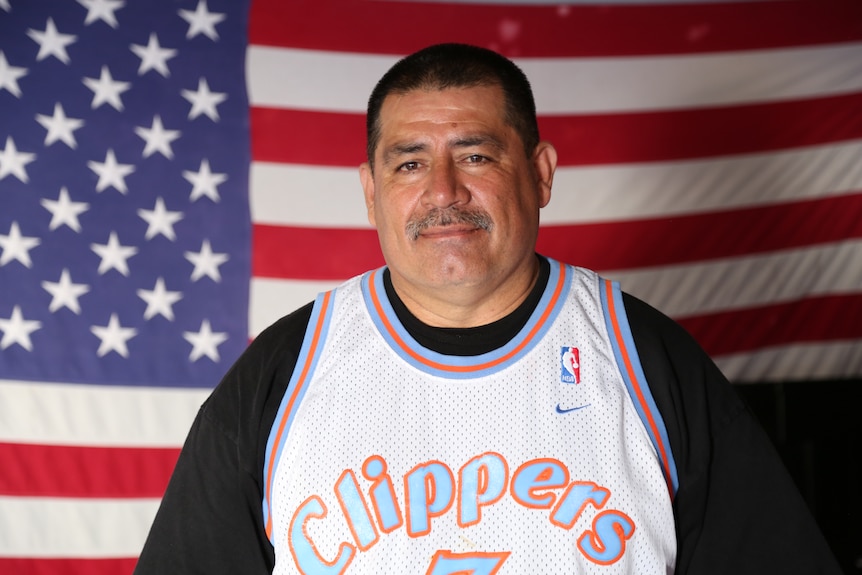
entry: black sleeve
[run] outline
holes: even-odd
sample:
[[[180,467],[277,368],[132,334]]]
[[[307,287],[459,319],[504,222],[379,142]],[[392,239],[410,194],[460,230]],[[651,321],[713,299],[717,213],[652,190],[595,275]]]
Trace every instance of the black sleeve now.
[[[679,477],[679,489],[673,502],[678,544],[676,575],[745,574],[840,574],[839,566],[801,496],[768,437],[723,375],[700,347],[681,326],[640,300],[624,293],[624,303],[648,384],[665,422]]]
[[[262,483],[264,455],[268,434],[294,368],[311,310],[311,303],[279,321],[259,335],[228,372],[200,409],[187,438],[135,569],[135,575],[196,574],[270,574],[274,565],[274,551],[264,531],[262,515]]]

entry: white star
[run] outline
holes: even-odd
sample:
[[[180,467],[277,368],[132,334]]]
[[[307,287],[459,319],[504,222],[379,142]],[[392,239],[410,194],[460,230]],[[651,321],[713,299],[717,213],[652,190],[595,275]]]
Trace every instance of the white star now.
[[[227,17],[222,13],[212,13],[208,11],[206,0],[199,0],[195,11],[185,10],[179,10],[178,14],[189,23],[189,28],[185,38],[189,39],[192,38],[201,32],[214,41],[218,40],[218,34],[214,26],[223,20]]]
[[[53,313],[63,307],[67,307],[75,313],[80,315],[81,309],[77,298],[90,291],[90,286],[83,284],[76,284],[71,281],[70,273],[68,269],[63,269],[58,283],[45,281],[41,283],[42,287],[52,295],[52,300],[48,310]]]
[[[18,151],[11,136],[7,136],[6,145],[0,154],[0,180],[4,179],[7,175],[13,175],[21,181],[27,183],[29,179],[25,169],[25,165],[35,160],[36,155],[32,153]]]
[[[97,20],[101,20],[105,22],[113,28],[117,28],[118,23],[114,12],[125,5],[124,0],[78,0],[79,4],[85,7],[88,11],[84,24],[88,25]]]
[[[58,32],[52,18],[48,17],[45,31],[41,32],[33,29],[28,29],[27,34],[31,39],[38,43],[40,47],[37,55],[36,60],[40,61],[50,56],[54,56],[63,63],[68,64],[70,60],[65,48],[70,44],[75,42],[77,38],[75,35],[63,34]]]
[[[126,359],[129,354],[126,341],[137,335],[137,330],[133,328],[123,328],[120,324],[116,313],[111,315],[108,326],[91,326],[91,332],[95,335],[100,338],[101,342],[97,352],[97,356],[101,357],[112,351],[114,351]]]
[[[80,119],[70,118],[66,117],[61,103],[55,103],[53,116],[49,116],[41,114],[36,114],[36,119],[48,132],[45,139],[44,145],[48,146],[59,140],[63,142],[73,150],[78,146],[75,138],[73,132],[84,125],[84,121]]]
[[[28,69],[21,67],[10,66],[7,61],[4,52],[0,50],[0,90],[5,89],[17,97],[21,97],[21,91],[18,85],[17,80],[28,73]]]
[[[147,46],[132,44],[129,48],[142,60],[138,70],[138,75],[142,75],[150,70],[155,70],[164,77],[166,78],[170,75],[167,65],[167,60],[173,57],[177,54],[177,50],[161,48],[156,33],[151,33]]]
[[[216,347],[228,339],[227,333],[221,332],[212,332],[209,321],[204,319],[198,332],[192,332],[188,331],[183,333],[183,337],[194,346],[188,358],[193,362],[205,355],[213,361],[218,362],[220,358]]]
[[[163,198],[158,197],[153,210],[138,209],[137,214],[148,223],[148,228],[144,238],[148,240],[156,236],[157,234],[161,234],[172,241],[177,239],[172,225],[183,218],[182,212],[167,211]]]
[[[39,238],[22,236],[18,223],[15,221],[11,223],[9,235],[4,235],[0,234],[0,248],[4,249],[0,257],[0,266],[6,265],[14,259],[18,261],[28,268],[32,267],[32,261],[28,252],[42,242]]]
[[[131,87],[129,82],[114,81],[107,66],[102,66],[101,71],[100,79],[86,78],[83,79],[83,83],[94,92],[91,108],[95,109],[105,103],[109,104],[118,111],[123,111],[123,105],[120,94],[126,91]]]
[[[146,144],[143,153],[144,158],[148,157],[154,153],[158,152],[168,159],[173,159],[173,152],[170,143],[180,137],[181,132],[177,130],[166,130],[163,125],[160,117],[158,114],[154,116],[151,128],[139,127],[135,127],[135,133],[140,137],[145,140]]]
[[[128,164],[119,164],[112,149],[109,149],[106,154],[105,162],[88,161],[87,166],[99,176],[96,188],[96,192],[100,192],[111,186],[123,194],[127,194],[127,189],[124,177],[135,171],[135,166]]]
[[[4,319],[0,318],[0,328],[4,333],[2,340],[0,340],[0,349],[5,349],[16,343],[20,345],[28,351],[32,351],[32,343],[30,339],[30,333],[41,328],[41,322],[37,321],[25,320],[22,315],[20,307],[16,305],[13,309],[10,319]]]
[[[194,264],[194,269],[191,275],[191,280],[196,281],[205,275],[217,282],[221,281],[219,266],[226,262],[229,258],[227,254],[221,253],[213,253],[209,240],[203,240],[200,252],[196,252],[186,251],[184,254],[185,258]]]
[[[181,95],[191,103],[192,107],[187,118],[192,120],[202,114],[205,114],[214,121],[219,121],[219,115],[216,106],[228,98],[226,93],[219,93],[211,92],[207,82],[205,78],[199,78],[198,91],[184,90],[181,91]]]
[[[71,201],[66,187],[62,187],[57,201],[45,198],[40,201],[41,205],[51,212],[52,218],[49,226],[49,230],[54,230],[64,224],[77,232],[81,232],[81,227],[77,216],[90,208],[88,203]]]
[[[111,232],[109,239],[107,244],[91,244],[91,249],[102,258],[97,272],[101,275],[112,269],[115,269],[125,276],[129,276],[129,268],[126,260],[137,253],[138,249],[132,246],[122,246],[119,242],[116,232]]]
[[[144,314],[144,319],[148,320],[159,313],[169,320],[174,321],[174,314],[171,306],[183,297],[181,292],[166,290],[164,279],[161,276],[157,281],[153,290],[147,290],[141,289],[137,290],[136,294],[148,304]]]
[[[207,159],[203,159],[198,172],[187,170],[182,172],[183,177],[188,181],[193,184],[193,189],[190,195],[190,201],[194,201],[202,196],[206,196],[216,203],[220,201],[220,196],[216,187],[227,180],[227,175],[222,173],[212,173]]]

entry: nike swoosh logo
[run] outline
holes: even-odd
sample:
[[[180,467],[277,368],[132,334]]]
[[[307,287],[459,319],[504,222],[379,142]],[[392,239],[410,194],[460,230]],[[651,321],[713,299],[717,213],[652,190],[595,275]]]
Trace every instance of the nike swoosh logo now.
[[[564,414],[580,410],[590,406],[590,404],[583,405],[565,409],[558,404],[556,407],[556,412],[560,414]]]

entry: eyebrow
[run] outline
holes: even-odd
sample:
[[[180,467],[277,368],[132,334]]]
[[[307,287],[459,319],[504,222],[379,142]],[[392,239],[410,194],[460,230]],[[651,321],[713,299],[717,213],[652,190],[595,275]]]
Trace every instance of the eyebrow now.
[[[488,145],[500,151],[505,149],[503,142],[498,138],[491,135],[481,134],[482,135],[469,136],[457,139],[451,142],[449,148],[461,148]]]
[[[505,147],[503,143],[500,139],[490,135],[475,135],[456,138],[450,141],[448,148],[453,149],[466,148],[484,145],[489,145],[499,151],[503,151]],[[421,142],[408,142],[391,145],[383,151],[383,163],[387,164],[402,156],[427,151],[428,145]]]
[[[384,164],[387,164],[399,157],[417,153],[428,149],[426,144],[415,142],[417,143],[412,143],[396,144],[389,147],[384,150],[382,159]]]

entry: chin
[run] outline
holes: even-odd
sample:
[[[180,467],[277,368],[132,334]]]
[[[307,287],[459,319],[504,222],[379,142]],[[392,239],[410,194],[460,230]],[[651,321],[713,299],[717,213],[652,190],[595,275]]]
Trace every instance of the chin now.
[[[453,286],[467,286],[479,283],[486,277],[487,273],[484,266],[477,265],[461,262],[455,263],[443,263],[430,269],[435,270],[429,274],[430,283]]]

